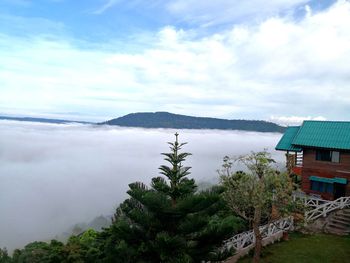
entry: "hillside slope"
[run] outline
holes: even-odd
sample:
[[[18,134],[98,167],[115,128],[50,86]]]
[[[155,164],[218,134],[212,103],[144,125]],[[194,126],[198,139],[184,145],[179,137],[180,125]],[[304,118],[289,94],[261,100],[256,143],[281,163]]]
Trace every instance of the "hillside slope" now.
[[[197,117],[175,114],[164,112],[156,112],[154,113],[148,112],[142,113],[134,113],[126,115],[125,116],[109,120],[101,124],[122,126],[129,127],[158,128],[194,129],[210,129],[233,130],[253,131],[264,132],[284,132],[285,128],[274,123],[264,121],[250,120],[232,120],[203,117]]]

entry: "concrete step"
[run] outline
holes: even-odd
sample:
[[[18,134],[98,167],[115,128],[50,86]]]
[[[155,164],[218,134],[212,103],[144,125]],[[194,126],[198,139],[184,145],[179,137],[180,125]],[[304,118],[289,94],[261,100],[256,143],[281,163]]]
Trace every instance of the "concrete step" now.
[[[349,222],[350,224],[350,217],[345,216],[341,214],[336,214],[332,217],[334,218],[345,221],[345,222]]]
[[[346,235],[350,234],[350,231],[345,230],[341,230],[333,228],[330,228],[326,227],[325,232],[328,233],[334,234],[337,235]]]
[[[345,235],[350,234],[350,209],[341,209],[331,216],[330,217],[328,222],[325,227],[325,232],[334,234],[339,235]]]
[[[350,213],[344,211],[340,211],[336,214],[342,215],[342,216],[350,218]]]
[[[342,220],[348,222],[350,222],[350,216],[346,216],[342,214],[336,214],[332,217],[334,218],[338,218],[336,219]]]
[[[350,230],[350,228],[347,226],[341,225],[337,223],[333,223],[331,222],[329,223],[328,223],[326,227],[328,228],[332,228],[338,230],[345,231]]]
[[[343,219],[338,217],[335,217],[331,219],[330,222],[331,223],[336,224],[343,225],[347,227],[350,227],[350,221],[346,220]]]

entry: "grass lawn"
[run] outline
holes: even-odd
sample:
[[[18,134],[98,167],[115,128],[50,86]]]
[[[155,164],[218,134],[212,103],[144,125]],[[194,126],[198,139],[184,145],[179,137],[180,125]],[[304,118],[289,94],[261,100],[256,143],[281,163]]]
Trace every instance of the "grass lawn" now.
[[[261,260],[264,263],[305,263],[345,263],[350,262],[350,236],[340,236],[321,234],[309,235],[305,235],[298,233],[293,233],[289,235],[289,241],[284,241],[270,245],[263,249],[263,254]],[[251,258],[245,257],[238,262],[241,263],[251,262]]]

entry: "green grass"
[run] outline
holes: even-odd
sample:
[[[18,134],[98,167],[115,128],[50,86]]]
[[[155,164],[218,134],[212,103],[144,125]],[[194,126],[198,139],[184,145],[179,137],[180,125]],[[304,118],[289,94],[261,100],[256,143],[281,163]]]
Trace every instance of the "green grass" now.
[[[289,241],[285,241],[273,244],[266,247],[263,250],[261,261],[263,263],[336,263],[345,263],[350,262],[350,236],[340,236],[321,234],[309,235],[305,235],[298,233],[293,233],[289,235]],[[245,257],[238,262],[241,263],[251,262],[251,257]]]

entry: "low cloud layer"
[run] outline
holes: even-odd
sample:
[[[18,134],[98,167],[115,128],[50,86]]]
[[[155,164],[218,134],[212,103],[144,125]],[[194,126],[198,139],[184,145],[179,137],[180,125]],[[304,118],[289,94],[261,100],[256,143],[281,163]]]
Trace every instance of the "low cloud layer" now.
[[[11,249],[22,246],[31,241],[49,239],[63,232],[76,223],[89,221],[99,215],[111,215],[118,204],[127,197],[128,184],[135,181],[149,183],[151,178],[159,175],[158,167],[164,162],[160,152],[169,152],[166,142],[173,141],[175,130],[159,129],[140,129],[75,125],[59,125],[0,121],[0,248],[5,246]],[[188,142],[184,150],[193,154],[188,160],[187,165],[192,166],[192,176],[199,182],[215,182],[217,178],[216,170],[220,168],[222,156],[248,153],[253,150],[273,149],[282,134],[227,131],[180,130],[180,140]],[[272,152],[277,161],[283,162],[283,153]]]
[[[318,117],[305,116],[271,116],[270,119],[271,122],[274,122],[283,126],[301,125],[303,121],[307,120],[324,121],[327,119],[322,116],[316,116]]]

